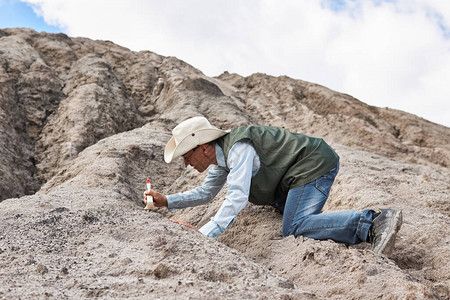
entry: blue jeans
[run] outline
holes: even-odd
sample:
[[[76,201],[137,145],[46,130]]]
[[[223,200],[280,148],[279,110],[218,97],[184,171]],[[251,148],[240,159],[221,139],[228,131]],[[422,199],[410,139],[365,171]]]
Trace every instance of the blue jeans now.
[[[349,244],[355,244],[367,241],[370,228],[372,224],[372,210],[366,210],[359,212],[352,210],[348,210],[333,212],[320,213],[329,195],[330,190],[339,169],[339,162],[337,166],[321,177],[305,185],[290,190],[287,197],[283,213],[282,232],[283,236],[293,235],[296,237],[300,235],[311,238],[321,240],[330,239],[334,241]]]

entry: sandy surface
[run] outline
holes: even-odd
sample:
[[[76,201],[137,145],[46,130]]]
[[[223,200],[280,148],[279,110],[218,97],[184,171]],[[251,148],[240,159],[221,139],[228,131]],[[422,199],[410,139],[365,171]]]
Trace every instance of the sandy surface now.
[[[109,42],[41,33],[23,29],[0,30],[0,281],[0,299],[83,299],[88,298],[181,299],[450,299],[450,179],[450,129],[400,111],[369,106],[356,99],[315,84],[289,78],[257,74],[247,77],[226,73],[214,78],[204,76],[200,71],[173,57],[164,57],[147,51],[134,52]],[[225,197],[226,188],[208,205],[169,212],[165,208],[145,212],[141,199],[147,177],[152,178],[152,187],[164,193],[184,191],[199,185],[206,175],[184,167],[181,159],[169,165],[164,163],[163,150],[173,127],[185,118],[203,114],[215,125],[225,129],[244,124],[262,124],[282,126],[293,131],[322,137],[335,148],[341,159],[341,168],[324,211],[389,207],[403,210],[404,221],[391,257],[375,255],[366,243],[350,247],[330,241],[317,241],[305,238],[281,238],[281,215],[270,207],[248,205],[239,215],[235,223],[216,241],[169,220],[175,218],[201,227],[215,214]]]

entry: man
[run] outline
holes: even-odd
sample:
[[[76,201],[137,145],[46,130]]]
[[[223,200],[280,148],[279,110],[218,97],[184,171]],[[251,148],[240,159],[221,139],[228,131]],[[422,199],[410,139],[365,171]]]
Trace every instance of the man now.
[[[303,236],[320,240],[330,239],[340,243],[353,244],[364,242],[374,243],[374,252],[388,254],[392,251],[396,235],[402,223],[402,212],[389,209],[375,210],[367,209],[362,212],[350,210],[321,213],[339,169],[339,157],[332,148],[321,139],[290,132],[282,128],[267,126],[241,126],[227,132],[212,126],[205,117],[195,117],[182,122],[173,129],[173,136],[166,145],[164,156],[167,163],[182,155],[186,166],[190,165],[201,173],[211,166],[203,185],[190,191],[166,196],[153,190],[144,192],[144,203],[147,195],[153,195],[155,207],[166,206],[171,210],[204,204],[211,201],[226,183],[228,187],[226,198],[216,215],[198,231],[214,239],[233,223],[239,212],[250,202],[259,205],[273,205],[283,214],[282,229],[283,236]]]

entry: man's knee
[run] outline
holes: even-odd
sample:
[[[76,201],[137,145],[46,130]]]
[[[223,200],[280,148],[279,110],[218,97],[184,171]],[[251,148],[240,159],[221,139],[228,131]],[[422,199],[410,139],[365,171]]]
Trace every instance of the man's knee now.
[[[292,234],[290,230],[283,228],[282,229],[282,236],[285,237],[286,237]]]
[[[294,224],[290,224],[287,226],[282,226],[282,236],[285,237],[292,235],[293,235],[296,237],[299,235],[301,235],[301,228],[304,221],[308,216],[305,216],[300,219]]]

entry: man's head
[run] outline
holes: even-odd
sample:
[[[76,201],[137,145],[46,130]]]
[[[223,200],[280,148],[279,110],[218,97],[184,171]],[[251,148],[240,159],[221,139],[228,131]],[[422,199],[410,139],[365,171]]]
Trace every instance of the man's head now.
[[[189,151],[183,155],[185,166],[189,166],[190,165],[194,168],[200,173],[207,169],[211,164],[217,164],[215,149],[215,142],[212,142],[200,145]]]
[[[196,158],[199,150],[203,151],[207,151],[209,143],[228,133],[230,131],[225,131],[212,126],[206,118],[202,117],[194,117],[179,123],[172,131],[173,135],[165,147],[164,156],[166,163],[170,163],[173,159],[183,155],[187,155],[188,161],[184,156],[186,165],[192,164],[195,168],[194,164],[189,163],[189,154],[193,154],[192,160]],[[198,151],[192,151],[193,150],[198,150]],[[197,149],[194,148],[201,148]]]

